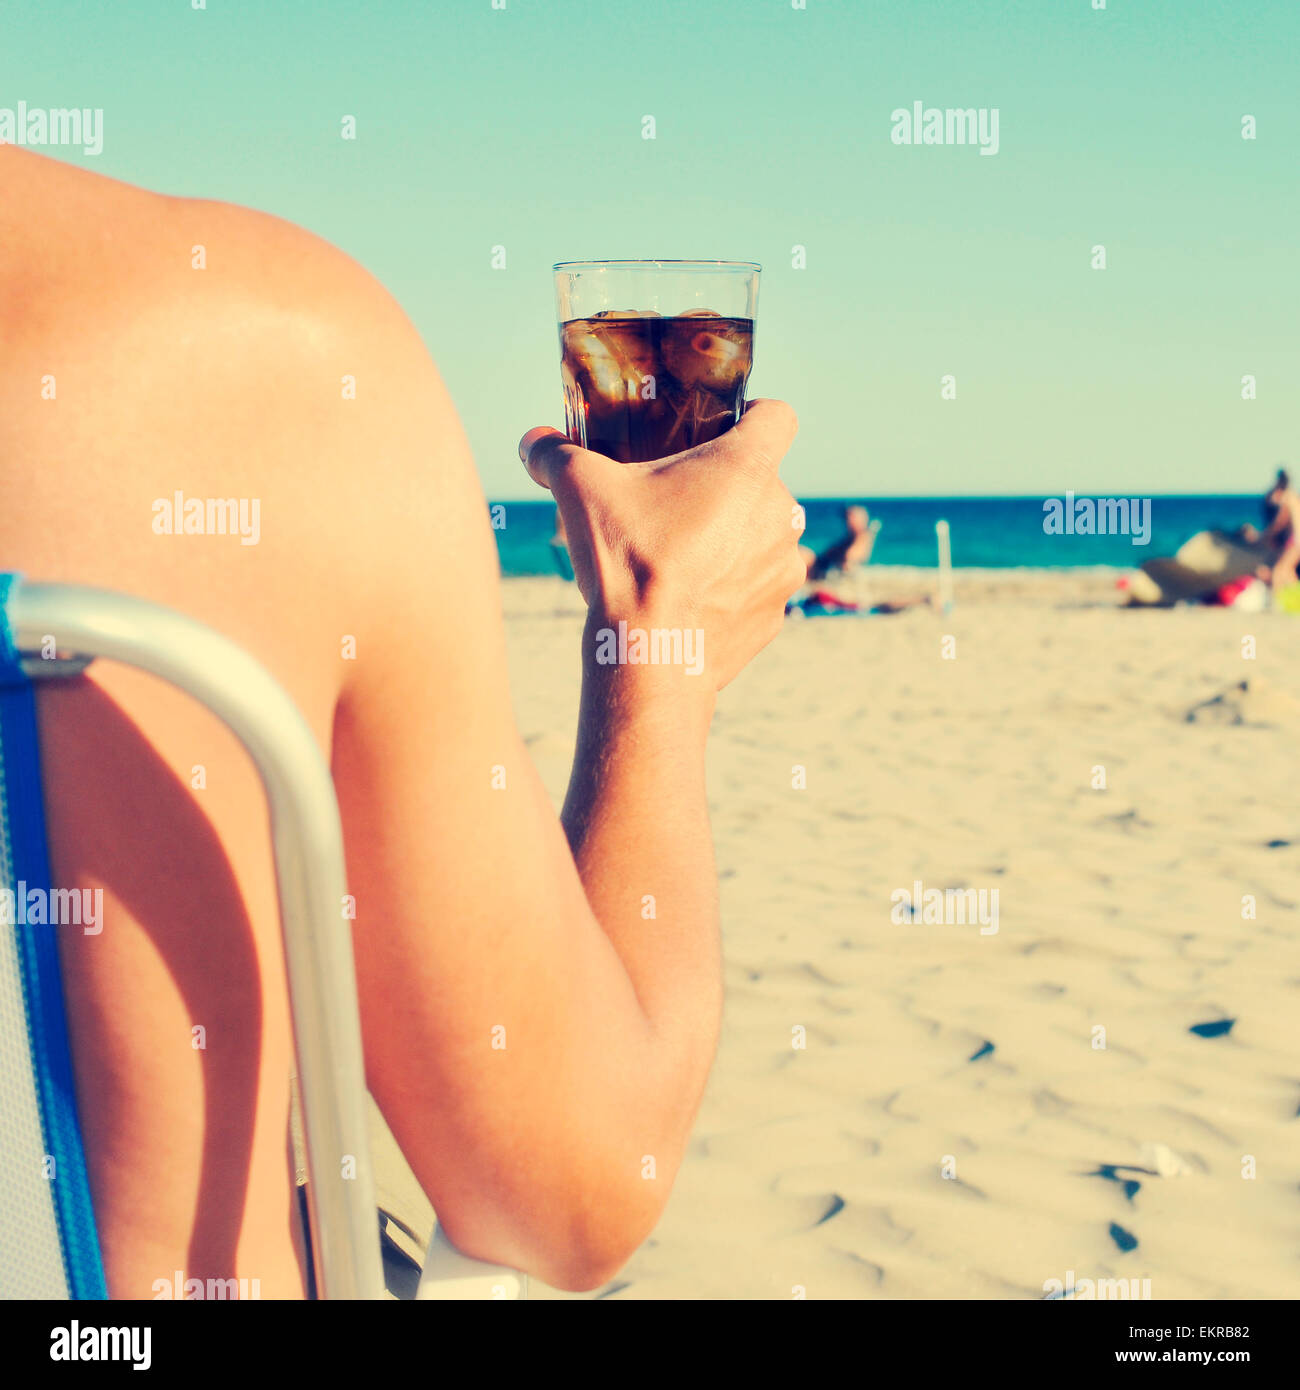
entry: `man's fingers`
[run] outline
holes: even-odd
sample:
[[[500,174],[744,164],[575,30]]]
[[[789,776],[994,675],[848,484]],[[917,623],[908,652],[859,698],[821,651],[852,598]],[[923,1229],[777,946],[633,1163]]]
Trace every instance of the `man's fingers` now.
[[[775,470],[792,443],[798,430],[798,421],[794,410],[783,401],[771,399],[759,399],[749,402],[741,418],[733,428],[720,438],[719,444],[730,444],[760,459]]]
[[[703,447],[713,453],[719,450],[739,451],[754,458],[775,472],[797,433],[798,423],[794,410],[783,401],[768,399],[750,401],[738,423],[717,440]],[[543,487],[550,489],[557,469],[570,468],[581,459],[589,466],[608,465],[626,474],[637,468],[652,471],[678,458],[641,465],[617,465],[572,443],[563,433],[551,427],[536,427],[525,434],[519,442],[519,455],[533,480]]]
[[[571,486],[581,490],[585,485],[600,486],[610,473],[624,475],[638,466],[620,464],[613,460],[575,444],[559,431],[549,427],[537,427],[524,435],[519,444],[520,455],[530,475],[539,484],[555,493],[557,484],[563,477]]]
[[[549,489],[552,467],[563,461],[564,455],[561,451],[566,446],[572,447],[566,436],[552,427],[539,426],[528,431],[521,439],[518,446],[520,458],[533,480],[541,486]]]

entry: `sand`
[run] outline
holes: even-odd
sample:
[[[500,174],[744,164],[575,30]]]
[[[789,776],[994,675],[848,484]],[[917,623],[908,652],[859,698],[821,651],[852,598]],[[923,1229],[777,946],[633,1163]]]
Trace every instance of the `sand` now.
[[[710,798],[721,879],[727,994],[723,1040],[689,1153],[658,1231],[600,1296],[627,1298],[1039,1298],[1087,1279],[1148,1279],[1151,1298],[1295,1297],[1300,1290],[1298,1167],[1300,903],[1300,621],[1220,610],[1118,611],[1111,574],[958,574],[956,611],[795,622],[721,698],[709,754]],[[576,707],[580,610],[573,589],[541,578],[504,584],[518,722],[557,805],[566,781]],[[984,925],[898,920],[892,895],[922,886],[984,891]],[[933,584],[928,574],[869,572],[876,598]],[[1189,1030],[1231,1018],[1231,1030],[1206,1038]],[[531,1297],[559,1296],[533,1281]]]

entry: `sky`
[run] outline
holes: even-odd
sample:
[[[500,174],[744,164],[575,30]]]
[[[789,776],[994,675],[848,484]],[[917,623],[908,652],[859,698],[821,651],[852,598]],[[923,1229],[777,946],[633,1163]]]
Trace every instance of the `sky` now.
[[[518,436],[535,423],[563,424],[550,265],[593,256],[752,259],[764,265],[750,394],[780,396],[796,406],[802,430],[782,472],[798,496],[1119,495],[1260,490],[1282,460],[1300,470],[1296,408],[1300,398],[1300,0],[1083,0],[211,0],[5,0],[0,45],[0,106],[103,108],[104,148],[97,157],[66,147],[48,153],[160,192],[226,199],[284,216],[339,245],[387,284],[423,334],[461,411],[489,498],[533,496],[515,453]],[[894,112],[914,105],[998,111],[997,154],[968,145],[896,143]]]

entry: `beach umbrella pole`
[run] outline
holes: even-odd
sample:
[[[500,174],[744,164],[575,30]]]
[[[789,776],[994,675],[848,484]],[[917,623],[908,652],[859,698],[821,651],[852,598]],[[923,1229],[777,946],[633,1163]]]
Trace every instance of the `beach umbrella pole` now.
[[[938,550],[938,591],[941,610],[944,615],[949,614],[953,609],[952,573],[949,523],[945,520],[941,519],[935,522]]]

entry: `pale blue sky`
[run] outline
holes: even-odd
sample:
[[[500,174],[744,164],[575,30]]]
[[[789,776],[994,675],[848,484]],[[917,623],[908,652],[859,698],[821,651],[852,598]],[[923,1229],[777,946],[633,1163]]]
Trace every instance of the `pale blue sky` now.
[[[433,349],[464,417],[489,496],[529,496],[513,447],[528,425],[562,420],[550,263],[592,256],[724,257],[764,263],[753,392],[789,398],[804,424],[786,473],[799,495],[1231,491],[1260,487],[1282,458],[1299,467],[1300,325],[1300,4],[1295,0],[1108,0],[1104,12],[1078,0],[806,0],[562,0],[351,0],[211,1],[199,12],[185,0],[5,0],[0,105],[104,107],[105,150],[97,159],[60,155],[154,189],[249,203],[301,223],[353,253],[396,293]],[[920,100],[933,107],[998,107],[1001,151],[893,145],[890,112]],[[1259,400],[1239,399],[1244,373],[1258,376]],[[1088,268],[1093,244],[1106,245],[1109,269]],[[358,118],[356,142],[339,138],[344,114]],[[1257,117],[1258,140],[1241,140],[1242,115]],[[943,374],[957,376],[957,400],[940,399]],[[793,245],[807,246],[807,270],[791,269]],[[642,116],[655,116],[658,139],[642,140]],[[506,247],[507,269],[490,268],[496,244]]]

